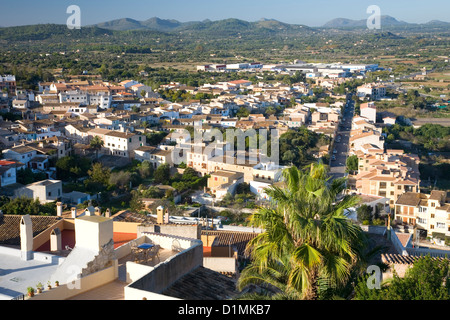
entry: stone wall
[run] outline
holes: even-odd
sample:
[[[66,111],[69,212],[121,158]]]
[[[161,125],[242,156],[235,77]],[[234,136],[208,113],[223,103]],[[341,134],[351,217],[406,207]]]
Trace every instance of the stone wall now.
[[[159,264],[150,272],[128,286],[130,288],[140,290],[149,291],[155,293],[161,293],[176,281],[196,268],[203,265],[203,246],[200,240],[153,234],[146,234],[147,236],[153,243],[160,244],[162,248],[169,248],[175,240],[180,247],[180,252],[174,256]]]
[[[180,237],[196,239],[200,239],[201,233],[201,226],[197,225],[191,225],[169,224],[155,224],[151,225],[145,226],[142,225],[137,227],[137,237],[139,237],[145,232],[166,234]]]
[[[113,262],[116,258],[114,250],[114,242],[112,239],[109,243],[103,246],[99,253],[92,261],[88,262],[87,266],[82,269],[81,276],[84,277],[88,275],[99,271],[112,266]]]

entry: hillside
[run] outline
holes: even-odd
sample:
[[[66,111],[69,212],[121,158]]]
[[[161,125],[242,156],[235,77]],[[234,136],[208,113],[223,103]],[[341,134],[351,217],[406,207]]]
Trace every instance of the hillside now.
[[[357,20],[348,19],[344,18],[337,18],[330,21],[323,25],[324,28],[367,28],[367,19]],[[381,17],[380,23],[382,27],[405,26],[409,25],[409,23],[402,21],[400,21],[390,16],[385,15]]]
[[[274,33],[287,32],[298,32],[312,29],[306,26],[283,23],[273,19],[264,19],[254,22],[250,22],[233,18],[215,21],[207,20],[202,21],[180,22],[176,20],[161,19],[154,17],[144,21],[138,21],[131,19],[120,19],[102,23],[96,25],[97,27],[116,31],[149,30],[164,32],[170,32],[193,33],[191,32],[228,36],[240,34]]]

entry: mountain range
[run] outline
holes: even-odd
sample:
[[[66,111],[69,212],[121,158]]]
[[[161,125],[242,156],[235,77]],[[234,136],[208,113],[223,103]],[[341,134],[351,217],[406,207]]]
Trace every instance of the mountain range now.
[[[213,30],[226,29],[237,31],[242,30],[243,32],[251,30],[262,29],[276,31],[285,31],[303,29],[311,29],[304,25],[297,25],[285,23],[272,19],[263,18],[255,22],[250,22],[233,18],[214,21],[209,20],[184,22],[171,19],[161,19],[157,17],[154,17],[144,21],[140,21],[128,18],[118,19],[97,24],[94,26],[104,29],[119,31],[140,30],[150,30],[164,32]]]
[[[144,21],[140,21],[128,18],[118,19],[96,24],[99,28],[118,31],[139,30],[149,30],[162,32],[191,31],[209,30],[207,29],[217,30],[223,28],[230,28],[236,30],[240,29],[244,31],[262,29],[270,31],[290,31],[302,29],[314,29],[305,25],[284,23],[277,20],[263,18],[254,22],[250,22],[238,19],[228,19],[213,21],[209,20],[199,21],[182,22],[172,19],[162,19],[154,17]],[[419,27],[423,28],[430,27],[450,27],[450,22],[435,20],[422,24],[404,22],[385,14],[380,20],[382,27]],[[335,28],[339,29],[354,28],[367,28],[367,19],[355,20],[343,18],[336,18],[317,28]]]
[[[433,20],[423,24],[411,23],[406,22],[398,20],[396,18],[386,15],[380,16],[380,25],[383,27],[405,27],[420,26],[424,27],[431,26],[450,27],[450,23],[442,21],[437,20]],[[355,20],[343,18],[338,18],[330,21],[326,23],[321,27],[326,28],[367,28],[367,19]]]

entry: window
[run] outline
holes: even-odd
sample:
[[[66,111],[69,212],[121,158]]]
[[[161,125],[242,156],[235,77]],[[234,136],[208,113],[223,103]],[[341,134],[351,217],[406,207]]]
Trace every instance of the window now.
[[[427,223],[427,220],[419,217],[418,219],[418,223],[425,224]]]
[[[419,207],[419,212],[422,213],[426,213],[427,212],[427,208],[425,207]]]
[[[445,227],[445,223],[437,222],[436,225],[437,229],[438,228],[444,229]]]
[[[48,197],[51,197],[51,194],[53,193],[49,192],[48,193]]]

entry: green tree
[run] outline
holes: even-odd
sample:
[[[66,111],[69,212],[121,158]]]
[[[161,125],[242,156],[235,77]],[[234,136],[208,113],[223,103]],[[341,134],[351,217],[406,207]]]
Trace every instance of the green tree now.
[[[354,155],[348,157],[346,161],[347,172],[354,172],[358,171],[359,167],[359,160],[358,156]]]
[[[170,178],[170,166],[167,164],[162,164],[164,165],[160,165],[156,170],[154,174],[154,177],[155,183],[162,184],[169,184]]]
[[[295,167],[291,167],[283,172],[285,187],[272,186],[266,189],[266,193],[272,200],[272,205],[266,208],[261,208],[252,216],[251,221],[254,226],[266,230],[249,242],[247,250],[251,253],[252,263],[242,273],[238,281],[238,286],[241,290],[250,284],[270,285],[278,289],[280,298],[291,299],[317,299],[326,295],[328,291],[343,287],[350,276],[352,268],[357,264],[364,241],[363,231],[344,215],[344,210],[355,205],[360,199],[347,194],[340,201],[336,200],[339,193],[345,189],[345,179],[329,180],[326,168],[322,163],[311,165],[309,170],[302,171]]]
[[[238,110],[236,115],[239,119],[247,117],[251,114],[250,113],[246,107],[240,107],[239,110]]]
[[[109,179],[109,184],[117,186],[120,189],[129,189],[131,180],[131,173],[127,171],[121,171],[117,172],[112,172]]]
[[[76,156],[69,156],[60,158],[56,163],[57,175],[59,180],[75,180],[82,177],[86,175],[87,171],[91,168],[91,161],[87,158],[81,157],[74,155]]]
[[[129,206],[132,211],[138,212],[142,210],[144,206],[139,192],[135,190],[132,190],[131,193],[132,198],[131,199],[129,203]]]
[[[367,285],[367,277],[361,278],[358,282],[355,289],[355,300],[430,300],[450,300],[450,276],[449,267],[450,261],[447,259],[434,259],[429,256],[419,259],[413,264],[412,268],[408,269],[403,279],[395,272],[393,278],[388,281],[383,282],[380,289],[370,289]]]
[[[369,224],[367,223],[371,223],[372,219],[372,215],[373,209],[372,207],[365,204],[363,204],[356,209],[357,214],[357,218],[359,222]]]
[[[104,142],[99,136],[95,136],[90,142],[90,148],[96,151],[96,157],[98,160],[98,151],[103,147],[104,143]]]
[[[35,199],[26,197],[19,197],[12,199],[5,197],[0,198],[0,210],[2,210],[4,214],[13,215],[52,215],[56,215],[56,206],[55,201],[47,204],[41,204],[39,199]]]
[[[94,163],[91,168],[88,172],[89,177],[92,182],[95,182],[100,184],[106,187],[108,186],[111,174],[111,169],[107,167],[104,167],[103,164],[99,163]]]

